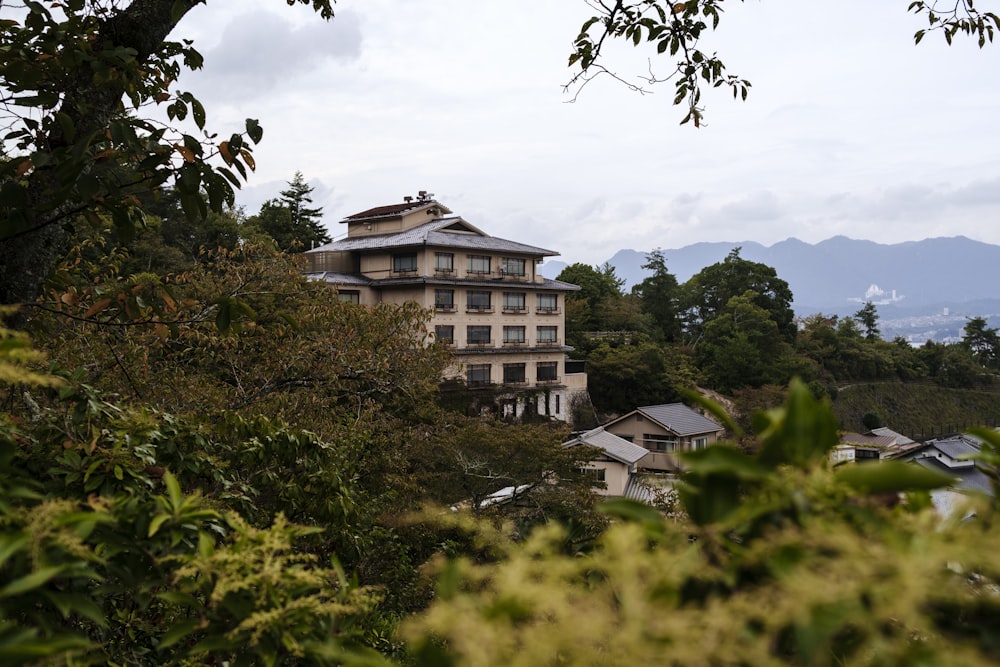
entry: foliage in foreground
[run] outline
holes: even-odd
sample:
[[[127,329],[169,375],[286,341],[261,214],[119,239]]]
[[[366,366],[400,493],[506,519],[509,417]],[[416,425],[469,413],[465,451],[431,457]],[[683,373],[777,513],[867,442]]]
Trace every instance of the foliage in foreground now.
[[[796,665],[995,664],[1000,652],[994,629],[1000,620],[996,551],[1000,546],[994,508],[980,499],[975,518],[953,517],[943,521],[928,508],[928,492],[950,480],[916,465],[890,462],[829,469],[825,455],[836,441],[835,423],[827,405],[817,403],[803,385],[796,384],[784,409],[759,417],[760,448],[751,456],[722,444],[693,454],[681,497],[691,523],[671,523],[648,508],[626,502],[609,505],[606,510],[619,519],[587,554],[563,555],[561,528],[552,525],[534,533],[525,544],[513,546],[498,564],[476,564],[463,559],[440,563],[439,601],[405,628],[420,664],[485,665],[632,665],[637,664]]]

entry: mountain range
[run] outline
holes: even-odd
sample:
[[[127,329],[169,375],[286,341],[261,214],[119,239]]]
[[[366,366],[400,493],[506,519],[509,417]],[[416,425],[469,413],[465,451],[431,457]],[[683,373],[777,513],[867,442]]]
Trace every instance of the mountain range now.
[[[1000,246],[976,241],[962,236],[936,238],[892,244],[884,244],[838,236],[812,245],[792,237],[768,247],[752,241],[736,242],[702,242],[676,249],[662,249],[668,269],[682,283],[708,265],[722,261],[733,248],[740,247],[741,258],[771,266],[789,284],[794,298],[793,307],[798,315],[817,313],[848,315],[860,309],[867,300],[876,303],[883,324],[899,319],[941,315],[954,317],[980,316],[1000,318],[1000,286],[996,277],[1000,264]],[[650,273],[641,268],[646,260],[647,251],[621,249],[607,260],[619,278],[624,279],[626,292]],[[542,265],[542,274],[553,279],[568,264],[550,261]]]

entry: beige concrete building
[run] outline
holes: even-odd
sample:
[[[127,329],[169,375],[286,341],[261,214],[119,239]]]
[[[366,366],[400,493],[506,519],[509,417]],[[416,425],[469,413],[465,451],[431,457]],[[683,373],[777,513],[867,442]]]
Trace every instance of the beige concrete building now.
[[[572,348],[565,345],[565,293],[577,290],[576,286],[542,277],[537,271],[538,264],[557,252],[487,235],[423,191],[416,197],[405,197],[403,203],[377,207],[349,216],[340,222],[348,228],[346,237],[306,252],[308,275],[336,286],[342,299],[361,304],[416,302],[433,312],[429,333],[454,349],[455,363],[447,370],[445,379],[462,379],[469,388],[495,389],[503,416],[521,418],[526,411],[569,421],[574,400],[586,391],[586,376],[582,362],[567,362],[567,354]]]

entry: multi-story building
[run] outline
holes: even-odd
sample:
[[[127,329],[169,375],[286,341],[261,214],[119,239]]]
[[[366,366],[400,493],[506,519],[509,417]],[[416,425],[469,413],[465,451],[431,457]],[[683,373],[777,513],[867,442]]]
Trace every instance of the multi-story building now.
[[[340,222],[347,226],[347,237],[305,252],[310,276],[337,286],[341,299],[361,304],[415,302],[432,311],[430,334],[453,349],[455,362],[447,369],[444,379],[462,379],[469,388],[493,388],[503,416],[521,418],[527,412],[570,421],[572,403],[587,390],[582,362],[567,361],[567,353],[573,349],[565,345],[565,294],[579,287],[542,277],[536,270],[543,259],[559,253],[517,242],[489,236],[422,191],[416,198],[406,196],[403,203],[377,207],[351,215]]]

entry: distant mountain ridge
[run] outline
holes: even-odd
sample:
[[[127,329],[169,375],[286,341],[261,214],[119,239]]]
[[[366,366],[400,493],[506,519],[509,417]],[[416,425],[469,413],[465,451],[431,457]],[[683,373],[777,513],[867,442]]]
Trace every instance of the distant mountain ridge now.
[[[892,244],[883,244],[837,236],[813,245],[793,238],[768,246],[751,241],[698,243],[677,249],[662,249],[668,268],[682,283],[706,266],[723,260],[734,247],[741,247],[741,258],[773,266],[779,277],[788,282],[794,296],[793,306],[799,316],[811,313],[846,314],[856,312],[866,300],[875,301],[883,318],[893,313],[912,315],[971,302],[978,302],[976,311],[984,309],[1000,313],[1000,288],[996,277],[1000,264],[1000,246],[976,241],[963,236],[936,238]],[[646,260],[646,252],[623,248],[607,260],[626,283],[626,291],[649,275],[641,266]],[[548,262],[542,268],[543,275],[554,278],[567,264],[560,262]]]

